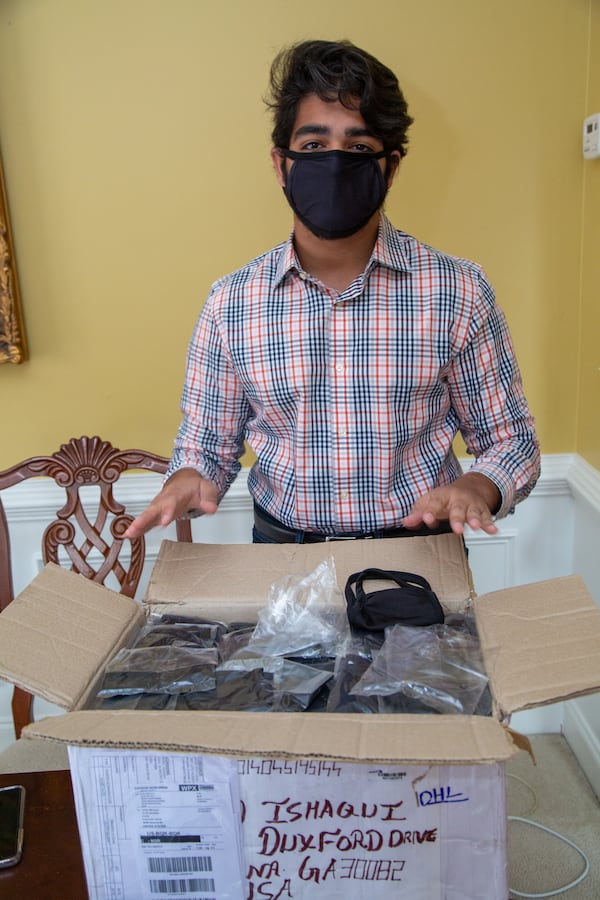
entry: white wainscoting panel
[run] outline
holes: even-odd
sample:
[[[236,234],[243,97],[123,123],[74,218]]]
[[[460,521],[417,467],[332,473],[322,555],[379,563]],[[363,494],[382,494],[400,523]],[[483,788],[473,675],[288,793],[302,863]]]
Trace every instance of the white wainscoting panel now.
[[[563,731],[566,738],[595,792],[600,800],[600,697],[597,693],[564,704],[565,708]]]
[[[573,530],[573,570],[582,576],[599,609],[600,607],[600,473],[580,457],[576,457],[568,473],[568,480],[576,511]],[[565,703],[564,733],[596,793],[600,799],[600,692]]]
[[[578,457],[569,469],[568,476],[569,488],[574,499],[574,507],[576,511],[573,528],[573,571],[581,574],[600,609],[600,537],[599,530],[600,508],[600,473],[585,461]]]
[[[492,535],[470,531],[465,535],[475,590],[480,595],[504,588],[561,576],[572,572],[572,551],[571,538],[573,523],[573,502],[566,475],[572,463],[572,456],[544,457],[540,480],[529,498],[517,506],[513,514],[497,522],[498,534]],[[515,730],[527,734],[558,732],[562,729],[563,703],[557,703],[537,709],[523,711],[512,716],[511,725]]]

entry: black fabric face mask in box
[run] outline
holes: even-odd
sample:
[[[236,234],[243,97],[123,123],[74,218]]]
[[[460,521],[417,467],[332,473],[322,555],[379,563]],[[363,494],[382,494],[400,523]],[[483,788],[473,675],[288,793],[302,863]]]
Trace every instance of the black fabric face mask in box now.
[[[416,574],[372,568],[352,574],[348,579],[345,590],[348,621],[353,628],[371,631],[383,631],[386,627],[399,624],[409,626],[424,626],[444,623],[444,613],[439,600],[426,579]],[[393,582],[395,587],[380,589],[369,592],[364,591],[364,582],[369,580],[388,581]]]

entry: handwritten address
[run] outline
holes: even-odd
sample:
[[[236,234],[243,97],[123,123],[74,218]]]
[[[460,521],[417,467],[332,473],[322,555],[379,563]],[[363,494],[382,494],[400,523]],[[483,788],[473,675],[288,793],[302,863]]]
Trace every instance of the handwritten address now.
[[[387,897],[386,884],[402,885],[407,890],[419,871],[439,869],[439,816],[434,809],[447,803],[468,803],[468,795],[449,784],[421,782],[418,792],[404,773],[370,771],[365,780],[357,779],[356,767],[348,767],[352,772],[337,771],[333,782],[327,775],[307,776],[301,771],[278,771],[262,762],[260,767],[247,766],[242,780],[246,791],[242,806],[247,859],[247,900],[272,900],[311,897],[333,898],[350,896]],[[379,886],[379,893],[356,893],[360,882]],[[288,790],[277,797],[276,790],[281,787]],[[309,883],[312,887],[310,895],[305,892]]]

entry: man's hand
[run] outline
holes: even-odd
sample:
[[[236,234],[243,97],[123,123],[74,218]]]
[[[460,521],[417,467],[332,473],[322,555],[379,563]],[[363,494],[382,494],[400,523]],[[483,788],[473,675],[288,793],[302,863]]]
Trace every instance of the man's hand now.
[[[208,514],[214,514],[218,507],[218,491],[215,485],[201,476],[194,468],[182,468],[174,473],[168,480],[160,492],[143,512],[131,524],[124,534],[124,538],[136,538],[146,533],[156,526],[166,526],[192,509]]]
[[[435,527],[442,521],[449,521],[452,531],[457,534],[463,534],[465,524],[476,530],[482,530],[489,534],[495,534],[498,530],[493,521],[493,512],[499,508],[501,501],[500,491],[492,481],[480,473],[466,473],[450,485],[436,488],[416,501],[410,513],[404,518],[402,523],[407,529],[419,527],[424,524],[428,527]]]

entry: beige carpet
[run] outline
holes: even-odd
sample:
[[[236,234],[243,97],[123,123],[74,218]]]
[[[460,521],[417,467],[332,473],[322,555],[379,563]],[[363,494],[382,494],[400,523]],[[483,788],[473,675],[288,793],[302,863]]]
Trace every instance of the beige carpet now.
[[[0,753],[0,773],[13,773],[39,771],[60,770],[69,768],[68,752],[66,746],[49,741],[23,739],[12,743],[5,750]]]
[[[526,896],[550,896],[567,900],[600,900],[600,804],[565,739],[560,734],[532,735],[531,740],[537,764],[533,764],[528,754],[522,752],[507,764],[507,797],[508,815],[530,819],[549,828],[570,840],[586,854],[590,862],[590,870],[583,882],[568,890],[558,890],[579,877],[586,864],[577,851],[552,835],[528,825],[513,821],[508,823],[508,855],[510,898],[519,898],[517,891]]]

